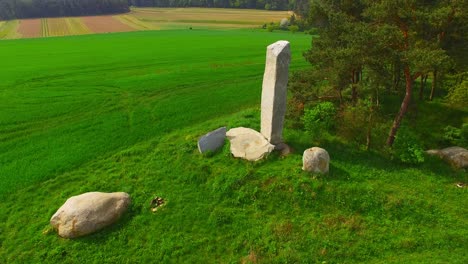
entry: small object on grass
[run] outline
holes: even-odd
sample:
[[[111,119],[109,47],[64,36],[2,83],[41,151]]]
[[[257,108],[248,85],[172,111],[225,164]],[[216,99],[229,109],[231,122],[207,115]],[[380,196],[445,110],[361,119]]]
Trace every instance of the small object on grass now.
[[[465,186],[465,184],[461,182],[458,182],[457,184],[456,182],[456,186],[460,188],[466,187]]]
[[[154,197],[156,198],[152,199],[151,204],[151,210],[152,212],[156,212],[158,208],[165,204],[165,200],[163,198],[159,197]]]

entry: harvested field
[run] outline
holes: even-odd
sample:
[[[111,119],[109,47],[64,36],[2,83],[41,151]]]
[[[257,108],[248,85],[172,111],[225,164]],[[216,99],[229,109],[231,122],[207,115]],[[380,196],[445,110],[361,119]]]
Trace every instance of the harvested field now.
[[[48,32],[48,36],[64,36],[71,35],[71,33],[68,26],[67,27],[66,19],[64,18],[48,18],[47,21]]]
[[[274,11],[256,10],[234,9],[181,8],[133,8],[131,14],[131,15],[144,21],[148,21],[164,23],[170,22],[175,23],[198,23],[209,24],[215,27],[220,26],[220,24],[227,25],[235,25],[236,27],[257,26],[267,23],[280,21],[283,18],[290,17],[291,13],[287,11]]]
[[[43,37],[45,37],[49,36],[49,31],[47,18],[45,18],[41,20],[41,33]]]
[[[114,16],[114,18],[127,25],[135,29],[140,30],[151,30],[160,29],[160,27],[158,26],[153,25],[150,23],[145,22],[131,15],[117,15],[119,16]]]
[[[137,30],[125,24],[116,19],[112,16],[89,16],[87,17],[83,17],[81,18],[84,23],[92,32],[97,33],[122,32],[132,31]]]
[[[18,28],[18,32],[21,36],[23,38],[33,38],[40,37],[42,36],[41,29],[41,19],[24,19],[22,20],[21,20]]]
[[[278,22],[282,19],[290,16],[292,12],[284,11],[272,11],[240,9],[202,8],[132,8],[130,13],[117,15],[53,18],[29,19],[6,21],[0,21],[0,39],[25,38],[77,35],[99,33],[120,32],[150,30],[165,30],[195,28],[196,29],[229,29],[252,28],[259,28],[264,24],[272,22]]]
[[[68,27],[68,29],[71,35],[78,35],[94,33],[83,23],[82,19],[78,18],[66,18],[66,23]]]

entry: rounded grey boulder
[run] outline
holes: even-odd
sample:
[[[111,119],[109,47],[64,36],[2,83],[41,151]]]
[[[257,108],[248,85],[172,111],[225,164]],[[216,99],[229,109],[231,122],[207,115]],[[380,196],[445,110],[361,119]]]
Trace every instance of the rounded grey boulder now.
[[[329,165],[330,159],[328,152],[324,149],[317,147],[313,147],[304,151],[303,158],[303,165],[302,169],[305,171],[317,173],[328,173],[329,169]]]

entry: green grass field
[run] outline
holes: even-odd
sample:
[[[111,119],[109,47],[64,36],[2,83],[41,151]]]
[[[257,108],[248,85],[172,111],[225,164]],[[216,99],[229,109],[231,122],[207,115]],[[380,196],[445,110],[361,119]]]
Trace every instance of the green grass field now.
[[[300,53],[309,45],[309,36],[297,34],[272,34],[244,31],[233,33],[221,31],[184,31],[150,32],[86,36],[80,38],[72,37],[47,40],[1,41],[0,46],[3,67],[0,73],[0,145],[0,194],[12,189],[17,185],[21,186],[57,175],[103,154],[130,146],[137,142],[164,134],[221,115],[227,115],[257,103],[260,95],[265,56],[265,47],[276,40],[285,38],[290,40],[294,51],[292,67],[297,68],[306,65]]]
[[[330,153],[332,159],[329,176],[313,176],[301,171],[302,152],[312,144],[309,137],[300,130],[285,128],[285,139],[295,150],[292,155],[281,157],[274,153],[267,160],[253,163],[231,158],[228,143],[219,153],[206,157],[199,154],[196,146],[198,137],[215,128],[243,126],[259,129],[259,107],[266,46],[279,39],[289,39],[293,51],[292,70],[308,67],[300,54],[310,47],[310,37],[304,34],[272,33],[242,30],[232,31],[177,30],[173,31],[153,31],[56,38],[0,41],[2,67],[0,78],[0,263],[467,263],[468,209],[466,188],[457,188],[454,183],[467,180],[466,172],[454,170],[434,157],[419,166],[403,165],[372,152],[366,152],[332,139],[323,145]],[[74,240],[61,239],[49,227],[49,218],[67,198],[88,191],[127,191],[132,197],[132,207],[118,223],[95,234]],[[155,213],[150,211],[150,201],[155,196],[166,198],[167,204]]]

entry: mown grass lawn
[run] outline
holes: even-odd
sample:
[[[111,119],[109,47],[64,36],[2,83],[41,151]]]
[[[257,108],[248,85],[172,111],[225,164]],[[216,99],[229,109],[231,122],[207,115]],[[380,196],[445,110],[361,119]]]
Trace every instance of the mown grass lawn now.
[[[273,152],[266,160],[254,163],[232,158],[227,143],[221,151],[210,156],[199,155],[196,144],[198,137],[215,128],[244,126],[259,129],[259,103],[266,45],[279,39],[290,39],[293,55],[292,70],[307,66],[300,54],[310,45],[308,36],[300,35],[238,31],[168,31],[134,33],[0,42],[0,51],[5,69],[0,72],[0,155],[0,263],[466,263],[467,225],[468,206],[466,188],[457,188],[455,182],[468,180],[465,172],[454,170],[438,159],[428,157],[424,164],[416,166],[402,165],[375,152],[366,152],[333,138],[323,142],[331,157],[330,174],[326,176],[310,175],[301,170],[302,152],[312,144],[309,136],[302,131],[286,127],[284,135],[295,152],[284,158]],[[95,234],[74,240],[61,239],[49,226],[49,218],[68,197],[90,191],[126,191],[133,197],[130,209],[118,223]],[[168,202],[154,214],[150,209],[150,200],[156,196],[162,197]]]

